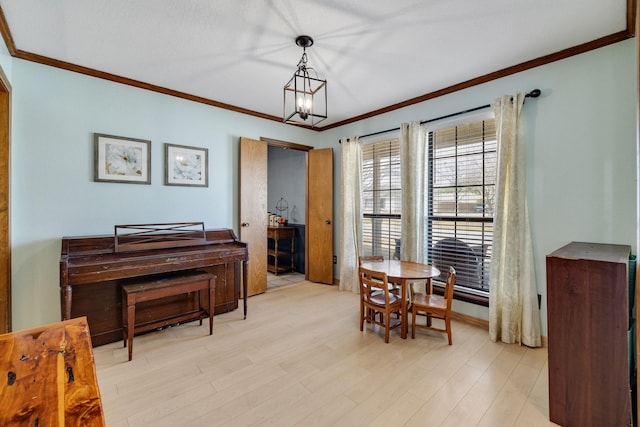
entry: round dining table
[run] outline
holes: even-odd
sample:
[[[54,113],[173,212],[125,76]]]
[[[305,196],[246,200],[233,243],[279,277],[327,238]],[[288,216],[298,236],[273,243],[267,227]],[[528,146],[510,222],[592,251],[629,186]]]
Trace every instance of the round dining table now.
[[[436,267],[426,264],[414,262],[385,259],[381,261],[369,260],[363,261],[361,266],[366,269],[387,274],[388,281],[400,285],[401,289],[401,338],[406,339],[408,328],[408,303],[407,288],[408,284],[416,281],[423,280],[427,281],[427,290],[431,290],[431,278],[440,275],[440,271]]]

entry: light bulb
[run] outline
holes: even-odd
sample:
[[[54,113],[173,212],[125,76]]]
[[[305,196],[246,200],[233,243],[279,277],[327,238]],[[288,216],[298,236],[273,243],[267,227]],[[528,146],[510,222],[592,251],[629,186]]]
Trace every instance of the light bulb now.
[[[311,110],[312,105],[312,101],[310,97],[305,96],[301,96],[297,98],[298,111],[310,112]]]

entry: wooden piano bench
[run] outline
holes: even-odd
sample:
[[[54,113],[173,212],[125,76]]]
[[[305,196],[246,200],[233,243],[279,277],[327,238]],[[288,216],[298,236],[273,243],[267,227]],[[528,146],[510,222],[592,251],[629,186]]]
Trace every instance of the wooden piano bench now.
[[[216,275],[201,271],[191,271],[158,278],[129,281],[121,285],[122,297],[122,314],[124,347],[128,347],[128,361],[132,360],[133,337],[135,333],[143,332],[184,321],[199,319],[201,326],[203,317],[208,316],[209,320],[209,334],[212,335],[215,300],[215,287]],[[198,291],[198,311],[147,322],[135,325],[135,311],[136,303],[154,300]],[[204,307],[201,291],[208,291],[208,305]]]

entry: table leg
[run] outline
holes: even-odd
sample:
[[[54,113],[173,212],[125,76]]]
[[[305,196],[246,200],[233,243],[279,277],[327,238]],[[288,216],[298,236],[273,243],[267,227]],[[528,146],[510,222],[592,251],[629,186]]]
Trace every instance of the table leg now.
[[[402,297],[401,306],[401,339],[407,339],[408,323],[408,318],[407,289],[407,285],[406,280],[401,280],[401,299]]]
[[[128,301],[127,306],[127,324],[128,346],[128,360],[131,361],[132,359],[133,337],[134,333],[135,319],[135,302]]]
[[[198,306],[198,310],[200,314],[199,317],[199,326],[202,326],[203,322],[203,317],[204,305],[203,298],[201,290],[198,290],[197,292]]]
[[[432,287],[431,278],[428,278],[425,285],[425,292],[430,295],[432,292]],[[427,314],[426,325],[429,327],[433,326],[432,325],[432,319],[430,314]]]

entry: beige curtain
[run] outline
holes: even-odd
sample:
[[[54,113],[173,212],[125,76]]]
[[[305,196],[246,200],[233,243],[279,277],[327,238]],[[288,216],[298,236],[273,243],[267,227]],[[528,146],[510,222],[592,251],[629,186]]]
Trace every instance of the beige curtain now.
[[[359,293],[358,264],[358,256],[360,252],[360,244],[362,236],[361,184],[361,146],[357,138],[341,138],[341,153],[342,157],[341,172],[342,185],[341,190],[341,201],[342,205],[341,228],[340,267],[340,280],[339,289]]]
[[[500,340],[507,343],[517,342],[532,347],[541,347],[540,322],[530,229],[526,196],[525,167],[525,148],[521,130],[521,112],[525,97],[524,93],[518,93],[513,96],[504,96],[495,100],[492,104],[495,116],[498,149],[496,193],[493,242],[493,250],[491,262],[489,306],[489,326],[490,338],[494,341]]]
[[[400,159],[402,198],[401,237],[402,235],[401,253],[401,260],[419,262],[424,262],[425,256],[424,249],[425,227],[425,197],[426,157],[427,130],[417,122],[400,124]]]

